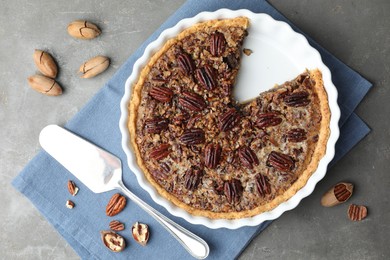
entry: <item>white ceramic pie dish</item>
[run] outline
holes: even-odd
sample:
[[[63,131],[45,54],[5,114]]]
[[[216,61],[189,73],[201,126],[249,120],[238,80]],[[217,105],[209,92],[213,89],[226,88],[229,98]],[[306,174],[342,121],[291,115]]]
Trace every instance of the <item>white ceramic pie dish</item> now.
[[[337,102],[337,91],[331,80],[331,74],[328,68],[323,64],[319,52],[310,45],[304,36],[294,31],[287,23],[275,20],[267,14],[257,14],[245,9],[237,10],[221,9],[214,12],[202,12],[192,18],[183,19],[173,27],[162,32],[158,39],[148,45],[143,55],[135,62],[132,73],[125,83],[125,93],[121,101],[121,116],[119,125],[122,136],[122,147],[126,154],[129,167],[136,176],[140,186],[148,192],[154,201],[167,209],[171,214],[183,218],[190,223],[203,225],[212,228],[224,228],[235,229],[245,226],[255,226],[267,220],[272,220],[277,218],[283,213],[296,207],[301,200],[312,193],[317,183],[325,176],[328,164],[334,156],[335,150],[335,144],[339,136],[338,122],[340,117],[340,112]],[[306,185],[292,197],[272,210],[249,218],[231,220],[221,219],[209,219],[205,217],[195,216],[178,207],[159,195],[157,191],[147,180],[137,164],[135,155],[131,147],[128,126],[129,113],[128,108],[133,86],[138,79],[140,72],[154,53],[161,48],[167,40],[174,37],[184,29],[194,24],[207,20],[238,17],[239,16],[247,16],[250,20],[249,34],[244,43],[244,48],[250,48],[253,52],[250,56],[243,55],[239,74],[234,89],[234,97],[240,101],[244,101],[256,97],[259,93],[268,89],[275,85],[291,80],[306,69],[313,69],[317,68],[321,70],[325,87],[328,94],[331,117],[330,125],[331,133],[328,141],[325,155],[321,160],[317,169],[309,179]]]

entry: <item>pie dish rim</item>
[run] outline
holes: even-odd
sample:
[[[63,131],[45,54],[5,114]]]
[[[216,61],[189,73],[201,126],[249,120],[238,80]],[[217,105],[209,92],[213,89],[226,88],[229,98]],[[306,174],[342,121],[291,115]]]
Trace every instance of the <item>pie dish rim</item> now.
[[[235,229],[244,226],[254,226],[259,224],[266,220],[274,219],[280,216],[284,212],[292,209],[296,207],[302,199],[312,193],[317,182],[323,178],[326,172],[327,165],[334,156],[334,146],[339,135],[338,122],[340,115],[340,111],[337,104],[337,91],[331,80],[330,71],[322,62],[318,51],[311,47],[304,36],[295,32],[287,23],[275,20],[267,14],[256,14],[248,10],[243,9],[234,11],[226,9],[221,9],[214,12],[204,12],[200,13],[194,17],[181,20],[178,24],[162,32],[158,38],[147,46],[143,55],[137,61],[134,65],[133,72],[127,80],[125,86],[125,93],[121,101],[121,117],[119,125],[122,135],[122,147],[126,154],[129,167],[134,172],[141,187],[149,193],[154,201],[167,209],[172,214],[183,218],[189,222],[195,224],[201,224],[211,228],[219,228],[223,227],[231,229]],[[247,16],[250,20],[254,16],[261,16],[265,19],[277,24],[289,33],[294,34],[301,42],[301,44],[306,44],[305,48],[311,48],[314,56],[318,60],[328,94],[331,113],[331,121],[330,125],[331,131],[326,148],[326,152],[319,164],[317,169],[308,180],[305,186],[296,192],[291,198],[269,211],[257,215],[253,217],[236,219],[212,219],[205,217],[192,215],[183,209],[176,206],[161,196],[147,180],[137,164],[137,159],[130,147],[130,139],[128,127],[128,119],[129,115],[128,108],[132,90],[132,85],[138,80],[138,76],[143,67],[148,63],[150,57],[170,38],[176,36],[179,32],[188,27],[199,22],[207,20],[238,17],[239,16]]]

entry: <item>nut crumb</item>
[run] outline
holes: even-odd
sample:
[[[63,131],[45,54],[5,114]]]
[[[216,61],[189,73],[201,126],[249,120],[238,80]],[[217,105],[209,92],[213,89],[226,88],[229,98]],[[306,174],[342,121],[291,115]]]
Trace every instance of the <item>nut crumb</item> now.
[[[243,52],[246,56],[249,56],[254,52],[250,49],[245,48],[244,47]]]
[[[72,209],[73,209],[75,205],[73,201],[69,200],[67,200],[66,205],[67,208]]]

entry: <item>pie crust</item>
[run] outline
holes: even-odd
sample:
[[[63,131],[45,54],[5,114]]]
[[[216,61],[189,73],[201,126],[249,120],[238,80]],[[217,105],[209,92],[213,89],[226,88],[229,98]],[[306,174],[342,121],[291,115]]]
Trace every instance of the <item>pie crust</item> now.
[[[320,160],[324,155],[329,134],[330,113],[326,91],[323,84],[321,72],[316,69],[304,72],[296,78],[261,94],[253,100],[244,104],[238,104],[230,95],[239,66],[239,56],[249,21],[245,16],[232,19],[214,20],[199,23],[184,30],[174,38],[167,41],[163,47],[153,55],[140,74],[138,81],[134,86],[129,109],[130,114],[128,127],[132,146],[139,166],[147,179],[163,197],[192,214],[215,219],[233,219],[249,217],[271,210],[291,197],[305,185],[307,181],[317,168]],[[232,61],[225,57],[237,57]],[[230,72],[222,75],[221,70]],[[181,52],[186,54],[178,59]],[[155,86],[163,87],[153,90]]]

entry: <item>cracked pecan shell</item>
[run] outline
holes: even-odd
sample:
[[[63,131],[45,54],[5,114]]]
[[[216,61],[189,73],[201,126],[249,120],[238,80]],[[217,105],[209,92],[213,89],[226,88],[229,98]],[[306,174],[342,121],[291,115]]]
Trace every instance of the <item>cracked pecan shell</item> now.
[[[124,238],[118,234],[112,231],[101,231],[101,238],[105,246],[109,249],[114,252],[120,252],[126,247],[126,243]]]

